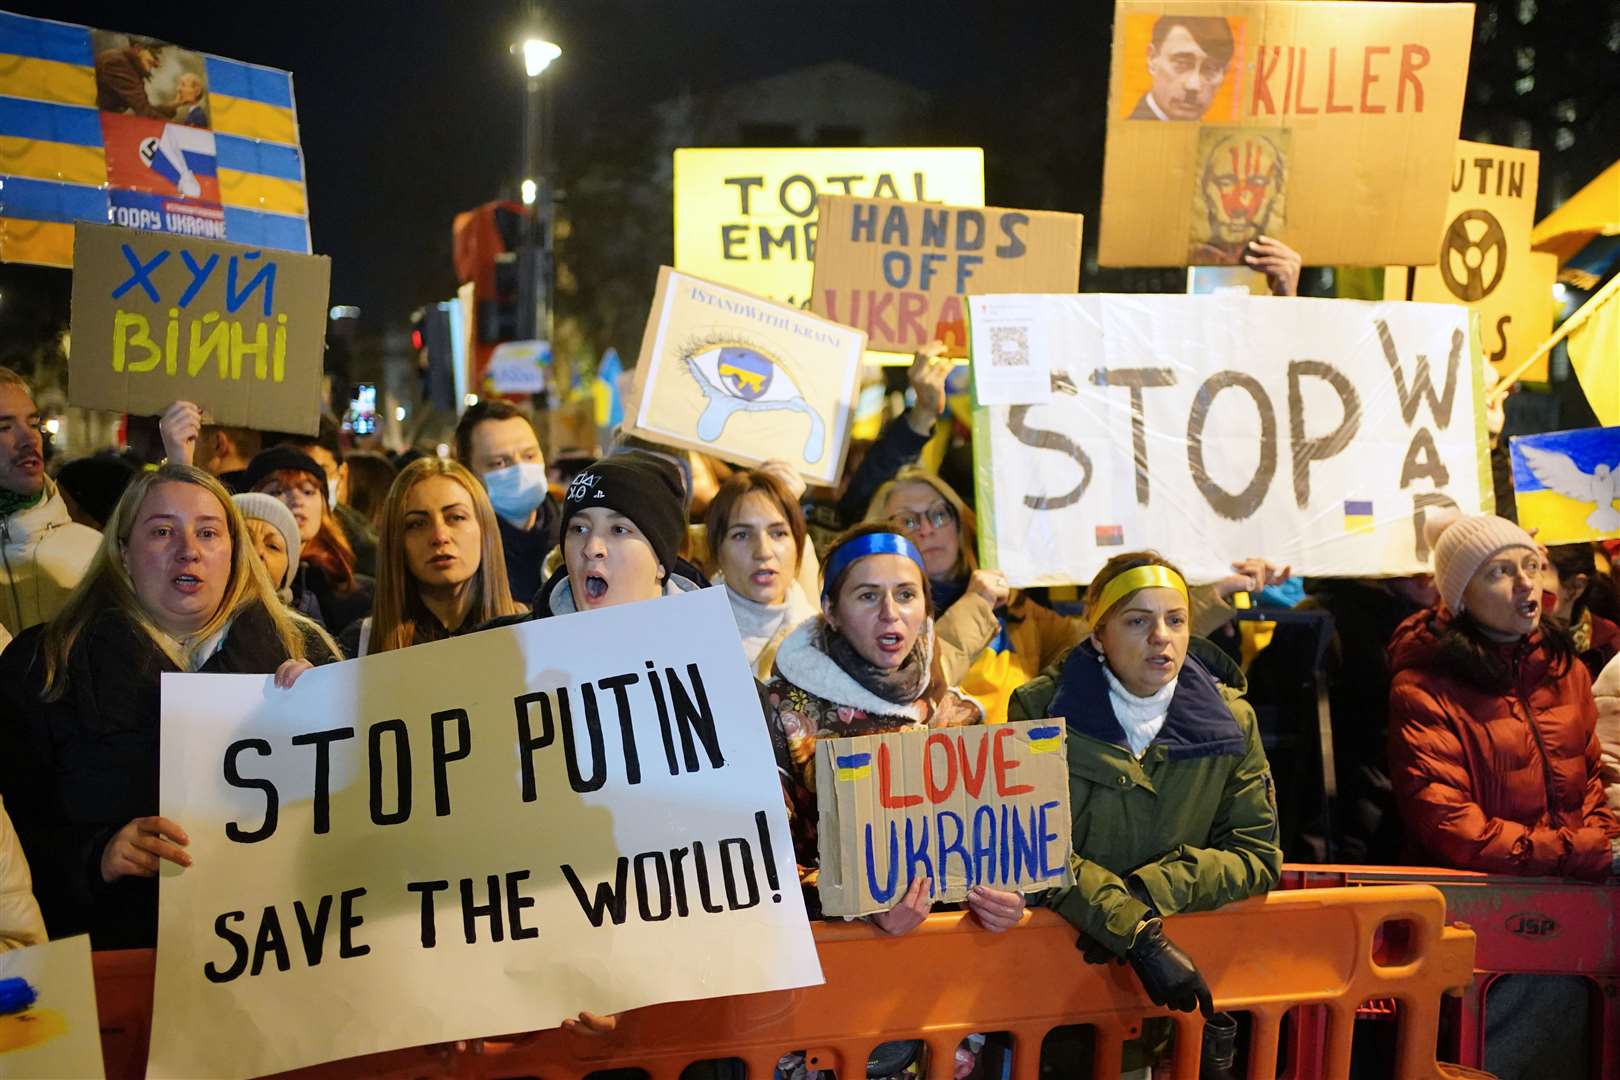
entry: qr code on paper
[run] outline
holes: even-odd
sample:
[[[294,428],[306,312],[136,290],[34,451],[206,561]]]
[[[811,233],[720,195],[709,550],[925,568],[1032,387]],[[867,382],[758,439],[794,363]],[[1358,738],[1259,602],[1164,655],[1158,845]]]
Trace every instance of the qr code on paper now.
[[[1028,367],[1029,361],[1028,327],[1019,326],[994,326],[990,328],[991,334],[991,355],[990,359],[992,367]]]

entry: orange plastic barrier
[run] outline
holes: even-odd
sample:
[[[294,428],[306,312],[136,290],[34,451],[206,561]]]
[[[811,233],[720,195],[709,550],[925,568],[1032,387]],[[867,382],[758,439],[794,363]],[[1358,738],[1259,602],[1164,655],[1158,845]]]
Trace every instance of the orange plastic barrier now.
[[[1146,1017],[1169,1015],[1176,1025],[1174,1077],[1194,1080],[1203,1023],[1197,1015],[1167,1013],[1149,1003],[1129,967],[1087,965],[1074,948],[1075,931],[1056,915],[1039,909],[1005,935],[987,934],[964,914],[937,914],[911,935],[889,939],[865,923],[825,923],[814,926],[826,983],[809,989],[656,1006],[625,1013],[612,1037],[590,1038],[552,1030],[506,1040],[486,1040],[358,1058],[292,1074],[301,1078],[366,1076],[495,1078],[521,1076],[576,1080],[597,1069],[637,1066],[656,1080],[675,1080],[684,1066],[699,1059],[740,1058],[752,1078],[768,1080],[781,1052],[808,1048],[813,1065],[860,1078],[871,1046],[894,1039],[922,1039],[929,1047],[931,1077],[949,1077],[955,1044],[969,1032],[1008,1032],[1013,1039],[1014,1078],[1035,1080],[1042,1037],[1057,1026],[1083,1024],[1095,1028],[1094,1076],[1118,1076],[1122,1043],[1139,1033]],[[1251,1013],[1247,1075],[1268,1080],[1278,1075],[1279,1034],[1285,1015],[1298,1006],[1321,1006],[1329,1017],[1322,1059],[1305,1072],[1292,1062],[1288,1075],[1335,1080],[1348,1076],[1354,1012],[1368,998],[1393,998],[1401,1006],[1395,1076],[1414,1079],[1449,1075],[1434,1059],[1441,995],[1467,987],[1474,971],[1472,932],[1446,926],[1445,898],[1433,887],[1406,885],[1380,889],[1305,889],[1277,893],[1212,912],[1169,919],[1168,932],[1199,964],[1221,1009]],[[103,1006],[103,1017],[139,1015],[139,1001],[113,999]],[[139,980],[125,978],[98,984],[114,994],[132,994]]]
[[[1529,878],[1433,868],[1308,865],[1285,865],[1281,889],[1406,884],[1431,884],[1445,895],[1449,920],[1472,929],[1477,941],[1474,977],[1461,1001],[1456,1043],[1441,1050],[1466,1065],[1479,1066],[1483,1061],[1485,999],[1491,984],[1504,975],[1581,975],[1596,985],[1601,1003],[1594,1011],[1593,1045],[1602,1080],[1620,1080],[1620,887],[1552,878]]]

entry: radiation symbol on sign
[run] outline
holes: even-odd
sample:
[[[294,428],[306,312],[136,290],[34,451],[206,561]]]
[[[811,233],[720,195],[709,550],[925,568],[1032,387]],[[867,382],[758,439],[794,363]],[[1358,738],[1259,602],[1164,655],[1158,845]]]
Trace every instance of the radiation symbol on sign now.
[[[1487,296],[1500,284],[1504,273],[1507,252],[1505,233],[1496,218],[1486,210],[1467,210],[1453,220],[1445,233],[1440,254],[1440,271],[1449,290],[1462,301],[1471,303]]]

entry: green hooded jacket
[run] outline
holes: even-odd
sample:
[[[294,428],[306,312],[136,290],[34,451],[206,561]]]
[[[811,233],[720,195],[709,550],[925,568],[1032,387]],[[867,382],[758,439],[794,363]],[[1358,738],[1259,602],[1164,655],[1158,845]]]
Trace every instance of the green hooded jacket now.
[[[1193,638],[1164,725],[1138,761],[1132,754],[1110,703],[1100,657],[1089,642],[1080,644],[1046,673],[1013,692],[1009,719],[1066,718],[1075,885],[1053,892],[1047,902],[1090,940],[1123,957],[1141,920],[1150,916],[1209,910],[1267,891],[1278,881],[1282,862],[1273,781],[1252,708],[1243,700],[1244,674],[1225,653],[1205,639]]]

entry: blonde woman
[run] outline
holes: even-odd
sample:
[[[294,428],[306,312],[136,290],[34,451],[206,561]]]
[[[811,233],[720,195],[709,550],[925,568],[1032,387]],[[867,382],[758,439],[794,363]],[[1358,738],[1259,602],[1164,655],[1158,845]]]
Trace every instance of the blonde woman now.
[[[276,674],[278,685],[288,685],[301,669],[337,658],[336,645],[318,625],[284,607],[252,547],[240,512],[216,479],[191,466],[169,465],[137,477],[119,500],[84,578],[55,618],[20,634],[0,658],[0,791],[33,870],[35,889],[52,938],[89,931],[95,948],[151,947],[155,942],[159,860],[189,866],[184,827],[158,815],[160,676],[167,672]]]
[[[381,510],[377,587],[372,615],[350,626],[341,637],[346,655],[363,656],[456,636],[497,618],[524,613],[528,609],[511,598],[498,522],[484,488],[462,464],[435,458],[422,458],[412,463],[393,481]]]

